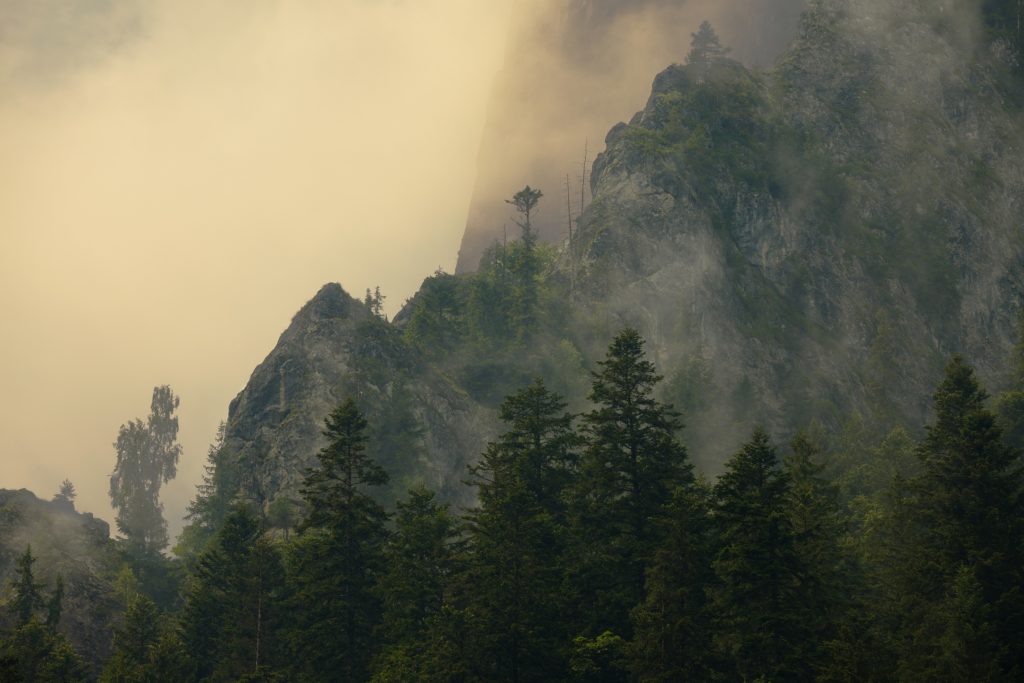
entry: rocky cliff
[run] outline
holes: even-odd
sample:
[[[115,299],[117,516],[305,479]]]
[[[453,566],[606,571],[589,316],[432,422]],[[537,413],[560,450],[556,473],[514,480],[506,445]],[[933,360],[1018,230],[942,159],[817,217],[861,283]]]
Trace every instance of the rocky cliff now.
[[[110,538],[108,524],[88,513],[78,514],[71,504],[41,500],[28,490],[0,490],[0,602],[5,603],[11,598],[10,585],[16,569],[16,561],[30,544],[36,561],[33,568],[36,580],[43,584],[46,592],[53,591],[58,574],[64,580],[65,592],[60,630],[80,654],[98,670],[98,665],[110,655],[113,635],[110,626],[123,609],[115,596],[114,579],[121,566],[121,560]]]
[[[877,0],[825,0],[813,3],[803,19],[798,38],[771,72],[755,73],[728,59],[706,66],[672,66],[657,77],[648,105],[627,124],[616,125],[593,169],[594,202],[583,218],[570,263],[593,313],[633,322],[649,337],[664,367],[675,367],[696,356],[710,368],[708,425],[747,424],[753,419],[780,428],[799,416],[838,424],[855,413],[900,416],[910,424],[922,424],[940,367],[952,353],[964,353],[990,385],[1000,385],[1024,288],[1024,173],[1021,113],[1000,81],[1005,67],[998,48],[981,37],[978,3],[900,3]]]
[[[347,396],[352,395],[375,424],[370,446],[392,476],[392,491],[399,496],[413,482],[422,482],[457,501],[465,495],[460,484],[467,462],[476,455],[495,426],[492,412],[476,404],[452,380],[418,360],[395,327],[374,316],[363,303],[352,298],[337,284],[327,284],[296,315],[270,355],[255,370],[247,385],[230,406],[224,443],[242,465],[242,485],[264,503],[281,494],[296,498],[306,469],[317,464],[316,455],[324,442],[321,433],[325,416]]]
[[[459,254],[457,273],[475,271],[483,251],[496,240],[502,240],[506,225],[510,239],[518,235],[504,200],[528,183],[546,193],[535,222],[542,238],[559,244],[567,238],[569,211],[575,217],[590,199],[589,187],[580,185],[607,129],[617,120],[629,114],[644,96],[649,76],[670,63],[685,59],[692,33],[703,19],[710,19],[734,46],[733,56],[746,64],[769,66],[795,33],[798,16],[806,0],[719,0],[713,3],[689,0],[519,0],[514,6],[505,64],[494,85],[480,149],[476,185]]]
[[[727,57],[667,69],[658,75],[645,108],[607,134],[607,149],[593,162],[592,202],[580,218],[574,241],[552,255],[543,277],[541,329],[525,347],[486,332],[502,328],[506,259],[494,260],[488,273],[432,278],[397,319],[404,324],[421,317],[419,341],[375,316],[336,285],[327,285],[299,314],[231,407],[226,444],[247,468],[250,493],[266,502],[282,492],[294,495],[306,467],[314,464],[323,418],[346,395],[357,396],[370,415],[376,452],[399,481],[393,496],[417,479],[460,501],[469,495],[459,482],[496,426],[494,397],[534,373],[546,376],[577,407],[585,406],[586,374],[618,327],[634,324],[649,341],[649,350],[665,376],[664,397],[684,410],[692,455],[710,473],[760,423],[782,438],[813,421],[835,432],[859,416],[878,431],[898,423],[920,428],[943,363],[954,353],[964,354],[992,389],[1000,389],[1024,292],[1024,135],[1013,51],[984,31],[979,2],[912,3],[883,0],[816,0],[804,15],[796,39],[771,71],[754,71]]]

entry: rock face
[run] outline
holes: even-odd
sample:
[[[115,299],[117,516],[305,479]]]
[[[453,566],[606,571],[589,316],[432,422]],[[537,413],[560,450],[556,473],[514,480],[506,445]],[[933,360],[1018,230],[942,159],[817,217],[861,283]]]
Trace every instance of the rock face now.
[[[611,130],[592,170],[593,199],[546,280],[565,307],[550,338],[571,340],[591,368],[618,327],[636,325],[666,380],[666,399],[685,410],[688,443],[697,462],[713,472],[758,423],[783,438],[814,420],[835,431],[858,415],[877,427],[923,424],[943,365],[954,352],[964,354],[992,390],[1000,389],[1024,291],[1024,128],[1019,108],[1009,102],[1003,51],[962,26],[978,26],[978,4],[909,3],[884,0],[816,0],[804,16],[798,36],[771,72],[753,72],[730,58],[669,68],[656,77],[646,108]],[[382,424],[401,425],[407,441],[390,447],[388,467],[401,478],[422,481],[458,502],[470,494],[461,484],[466,467],[498,427],[493,408],[476,403],[439,361],[427,362],[402,342],[399,326],[377,319],[336,285],[327,285],[300,313],[231,407],[226,443],[249,471],[247,488],[264,501],[297,490],[305,468],[315,463],[323,419],[346,394],[359,397]],[[539,341],[525,355],[555,357]],[[462,359],[488,349],[464,347]]]
[[[781,428],[795,417],[839,423],[855,413],[899,413],[911,424],[922,424],[942,365],[953,352],[967,356],[991,387],[1001,382],[1024,289],[1024,152],[1021,112],[1009,104],[995,81],[1001,65],[986,54],[986,46],[943,22],[953,6],[861,0],[815,2],[804,18],[799,36],[771,73],[754,74],[732,61],[719,61],[707,68],[673,66],[658,76],[646,109],[611,131],[593,172],[594,203],[584,215],[571,261],[585,300],[600,315],[614,315],[640,326],[666,369],[696,357],[710,366],[712,407],[692,425],[709,432],[728,424],[746,428],[753,420]],[[976,15],[957,18],[977,25]]]
[[[805,0],[719,0],[713,3],[682,0],[520,0],[515,3],[505,64],[494,85],[479,154],[479,171],[459,254],[457,272],[475,272],[482,252],[507,232],[510,240],[519,235],[504,200],[527,184],[545,192],[535,224],[544,240],[561,244],[568,236],[567,201],[574,217],[591,197],[582,177],[610,125],[633,110],[645,95],[649,74],[686,57],[692,32],[708,18],[734,47],[734,57],[747,64],[769,66],[793,35]]]
[[[460,483],[468,460],[476,456],[493,429],[493,414],[476,404],[450,380],[412,358],[397,329],[373,316],[364,304],[350,297],[339,284],[327,284],[298,312],[270,355],[257,367],[245,388],[230,405],[224,444],[242,463],[242,484],[251,495],[267,503],[279,494],[297,498],[306,469],[317,464],[316,454],[325,443],[321,433],[326,416],[348,396],[354,396],[371,418],[380,418],[377,409],[384,410],[398,401],[409,408],[404,422],[411,423],[409,449],[398,449],[397,458],[384,463],[392,476],[395,494],[402,494],[406,485],[420,481],[458,502],[466,495]],[[371,435],[371,448],[391,435]]]
[[[70,504],[39,500],[30,490],[0,490],[0,601],[7,603],[11,596],[10,583],[14,576],[18,557],[31,545],[32,553],[37,560],[34,565],[35,579],[44,584],[46,592],[53,590],[58,574],[64,579],[65,591],[60,629],[76,649],[98,670],[98,665],[110,655],[112,643],[111,623],[121,611],[121,605],[115,598],[113,582],[120,560],[109,534],[109,524],[88,513],[78,514]]]

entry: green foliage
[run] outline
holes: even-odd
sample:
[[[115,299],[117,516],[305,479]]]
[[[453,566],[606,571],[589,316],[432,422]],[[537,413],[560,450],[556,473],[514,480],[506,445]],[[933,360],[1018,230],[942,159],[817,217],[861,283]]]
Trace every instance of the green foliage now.
[[[150,414],[146,423],[136,420],[121,426],[116,443],[117,461],[110,479],[110,495],[113,507],[117,510],[116,520],[119,531],[124,535],[129,552],[136,557],[158,554],[166,548],[168,541],[166,525],[159,500],[160,486],[174,478],[182,447],[177,444],[178,420],[174,414],[179,404],[179,398],[173,394],[169,386],[154,387]]]
[[[18,627],[6,638],[0,641],[0,673],[4,676],[3,680],[15,683],[83,683],[90,680],[88,668],[64,637],[33,618],[28,622]]]
[[[800,581],[804,573],[796,547],[796,540],[789,512],[790,479],[781,467],[775,450],[764,431],[757,429],[749,442],[726,463],[726,470],[714,487],[714,521],[718,532],[718,548],[713,564],[717,580],[713,588],[713,607],[717,622],[716,645],[735,676],[743,680],[798,678],[805,665],[799,658],[799,644],[809,635],[797,607],[801,598]]]
[[[643,600],[645,575],[657,548],[657,532],[677,486],[692,486],[694,479],[686,451],[676,436],[681,427],[677,412],[653,398],[655,387],[661,379],[652,363],[645,358],[642,338],[635,330],[626,328],[615,338],[594,376],[590,400],[596,407],[583,416],[587,443],[581,461],[581,476],[576,488],[574,508],[579,570],[578,587],[583,593],[582,603],[593,607],[593,612],[584,619],[593,633],[611,627],[616,633],[628,633],[628,611]]]
[[[240,480],[239,464],[236,456],[224,445],[226,426],[222,421],[218,427],[216,439],[209,448],[202,481],[197,487],[196,496],[189,504],[186,513],[187,523],[173,551],[180,558],[189,559],[197,556],[221,526],[231,510],[234,498],[238,491]]]
[[[16,578],[14,582],[14,598],[12,602],[13,610],[21,627],[29,623],[37,609],[43,606],[42,584],[35,582],[33,567],[36,560],[31,553],[31,546],[27,546],[24,554],[19,558],[17,563]]]
[[[388,478],[384,470],[366,455],[367,423],[352,399],[348,399],[328,416],[324,433],[329,443],[319,452],[320,467],[308,472],[301,490],[308,510],[291,555],[290,578],[295,625],[292,636],[293,651],[300,656],[302,675],[311,680],[362,680],[368,677],[369,667],[377,649],[373,633],[381,618],[381,604],[374,587],[383,571],[386,514],[367,492],[367,488],[385,484]]]
[[[538,381],[507,398],[499,414],[508,429],[498,440],[489,444],[478,464],[471,467],[471,483],[477,487],[480,505],[467,513],[468,542],[472,558],[465,581],[472,587],[467,617],[474,636],[475,666],[479,676],[488,680],[541,680],[547,677],[557,678],[567,665],[564,653],[564,631],[559,622],[563,600],[560,569],[565,549],[566,515],[563,496],[574,470],[576,438],[563,400]]]

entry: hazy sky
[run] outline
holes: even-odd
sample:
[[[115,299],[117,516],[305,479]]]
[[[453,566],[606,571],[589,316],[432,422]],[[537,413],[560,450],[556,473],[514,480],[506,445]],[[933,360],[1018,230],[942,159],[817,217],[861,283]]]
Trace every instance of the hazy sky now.
[[[106,492],[118,426],[132,418],[147,415],[152,386],[167,383],[181,396],[180,421],[184,453],[178,477],[163,494],[173,532],[202,470],[208,446],[232,399],[302,304],[326,281],[339,281],[354,296],[379,283],[393,312],[438,265],[451,271],[464,225],[488,91],[502,58],[509,0],[0,0],[0,466],[0,488],[29,488],[48,498],[68,476],[79,490],[79,508],[113,521]]]

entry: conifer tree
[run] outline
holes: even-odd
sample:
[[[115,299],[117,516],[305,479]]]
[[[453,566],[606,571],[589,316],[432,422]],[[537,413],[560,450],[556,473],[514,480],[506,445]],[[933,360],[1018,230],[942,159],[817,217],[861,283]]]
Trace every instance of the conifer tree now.
[[[291,574],[296,624],[293,636],[295,649],[304,665],[304,674],[313,680],[363,681],[368,675],[369,664],[375,653],[374,630],[381,620],[381,604],[373,588],[383,570],[383,545],[386,539],[386,512],[368,495],[367,488],[386,484],[387,476],[383,469],[366,455],[366,421],[352,399],[348,399],[328,416],[324,433],[329,443],[319,452],[320,467],[308,472],[302,490],[309,513],[300,528],[293,555]]]
[[[517,258],[513,266],[516,282],[513,300],[512,320],[518,340],[527,339],[534,333],[537,322],[537,312],[539,297],[537,280],[540,274],[540,261],[536,248],[537,237],[532,225],[532,216],[544,193],[527,186],[505,202],[514,207],[519,216],[514,220],[521,230],[520,248],[513,252]]]
[[[708,680],[712,678],[713,666],[711,632],[711,616],[706,596],[706,588],[712,581],[711,556],[712,541],[707,511],[710,493],[704,486],[676,488],[660,534],[662,538],[647,576],[645,601],[631,613],[635,636],[630,646],[630,657],[634,679],[645,683]]]
[[[1024,560],[1024,481],[1019,452],[1005,445],[994,415],[986,408],[987,394],[979,385],[971,367],[958,355],[947,366],[945,376],[934,394],[935,419],[917,450],[924,472],[911,483],[911,511],[915,524],[914,543],[906,550],[904,571],[913,581],[908,591],[914,599],[907,617],[909,646],[906,666],[920,670],[925,662],[937,658],[943,650],[951,624],[936,615],[956,613],[948,601],[961,602],[970,595],[976,610],[987,611],[986,624],[992,638],[978,641],[978,646],[997,648],[1002,675],[1024,670],[1024,655],[1018,646],[1024,637],[1022,588]],[[965,649],[960,663],[965,667],[986,653]]]
[[[713,563],[717,580],[713,587],[713,607],[716,617],[716,645],[731,674],[741,680],[785,680],[797,678],[801,670],[799,643],[806,634],[800,619],[798,599],[802,569],[799,565],[788,507],[790,483],[765,432],[757,429],[747,444],[726,463],[726,470],[714,487],[714,521],[717,531],[719,548]]]
[[[388,645],[376,665],[375,680],[387,681],[417,680],[431,668],[432,650],[437,650],[435,637],[443,628],[446,615],[446,593],[457,567],[458,528],[446,505],[438,502],[435,494],[421,485],[410,490],[406,499],[398,502],[394,530],[386,549],[386,570],[377,588],[383,604],[381,635]]]
[[[687,63],[693,66],[698,70],[699,78],[702,80],[707,78],[714,63],[723,59],[730,49],[722,46],[719,39],[710,22],[703,20],[697,32],[692,35],[691,49],[687,58]]]
[[[23,626],[29,623],[38,608],[43,607],[42,584],[35,582],[33,566],[36,560],[31,553],[31,546],[27,546],[24,554],[20,556],[17,562],[16,576],[13,587],[14,595],[12,602],[13,609],[19,625]]]
[[[279,555],[272,541],[263,537],[260,521],[245,505],[235,507],[210,545],[199,558],[187,588],[181,626],[183,640],[195,663],[199,678],[213,677],[218,680],[235,680],[281,664],[281,593],[284,582],[284,572]]]
[[[824,465],[818,461],[819,450],[805,433],[800,433],[791,441],[792,453],[785,459],[784,469],[789,481],[786,503],[798,575],[797,598],[791,609],[800,610],[799,622],[804,634],[795,644],[798,649],[796,659],[802,678],[809,679],[824,666],[828,657],[826,645],[838,636],[838,629],[852,598],[851,567],[840,545],[846,532],[845,519],[838,503],[838,489],[823,477]]]
[[[60,622],[62,614],[63,602],[65,591],[64,582],[62,577],[58,574],[56,582],[55,588],[46,602],[46,610],[47,614],[46,621],[47,626],[52,629],[56,629]]]
[[[561,564],[564,550],[564,492],[572,472],[576,439],[564,400],[549,391],[540,380],[505,399],[499,414],[508,429],[498,440],[489,444],[479,463],[471,468],[471,483],[477,485],[480,505],[467,514],[470,556],[469,578],[469,621],[474,633],[477,675],[487,680],[532,681],[556,679],[564,675],[568,664],[564,649],[568,639],[560,626],[562,598]]]
[[[587,443],[581,459],[581,476],[574,501],[575,537],[578,546],[576,583],[584,594],[582,601],[588,614],[586,628],[595,634],[609,628],[618,635],[629,635],[628,611],[643,601],[646,573],[656,551],[660,526],[677,487],[693,486],[694,479],[687,452],[676,436],[682,425],[672,407],[658,402],[652,395],[661,378],[644,355],[642,338],[636,330],[626,329],[615,338],[594,376],[590,400],[597,406],[583,417]]]

